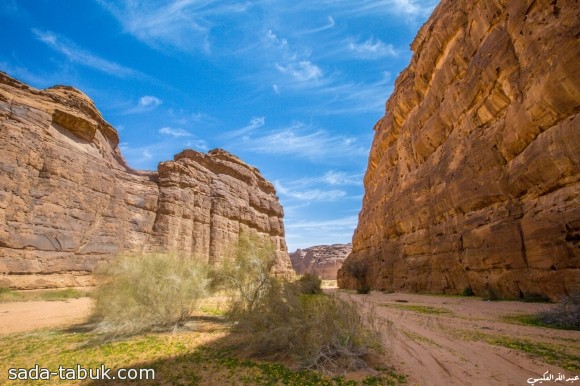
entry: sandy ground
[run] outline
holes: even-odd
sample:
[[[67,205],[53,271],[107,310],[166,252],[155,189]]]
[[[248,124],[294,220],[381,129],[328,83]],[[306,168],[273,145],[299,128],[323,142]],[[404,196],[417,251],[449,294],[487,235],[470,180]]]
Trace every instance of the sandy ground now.
[[[525,326],[508,323],[501,320],[502,316],[533,313],[554,306],[549,304],[513,302],[488,302],[472,298],[401,294],[391,294],[373,293],[369,295],[352,295],[342,294],[360,303],[366,310],[374,308],[375,318],[379,323],[384,346],[387,352],[388,361],[401,373],[409,375],[409,385],[528,385],[528,378],[540,378],[547,370],[557,378],[559,373],[572,377],[576,375],[557,367],[532,358],[523,352],[489,344],[473,338],[480,334],[503,336],[540,342],[555,343],[566,346],[573,352],[580,355],[580,332]],[[399,308],[410,305],[426,306],[449,310],[450,314],[426,314]],[[564,382],[544,382],[544,384],[571,384]]]
[[[0,303],[0,335],[22,332],[38,329],[52,327],[63,327],[83,322],[89,314],[92,304],[92,300],[87,297],[62,301],[33,301],[4,303]]]
[[[555,306],[548,304],[513,302],[487,302],[474,298],[433,296],[422,295],[373,293],[369,295],[355,295],[341,291],[341,296],[348,297],[361,304],[361,308],[372,311],[380,329],[386,353],[386,366],[394,366],[398,372],[409,376],[409,385],[445,385],[449,386],[486,385],[528,385],[528,378],[540,378],[547,371],[557,376],[562,373],[571,377],[576,375],[533,358],[523,352],[489,344],[479,339],[472,339],[479,334],[490,336],[506,336],[540,342],[554,343],[567,346],[571,352],[580,353],[580,332],[550,329],[506,323],[500,319],[505,315],[528,314]],[[62,301],[31,301],[0,304],[0,334],[8,334],[44,328],[64,327],[85,321],[91,310],[91,298],[81,298]],[[427,314],[407,309],[398,308],[415,305],[424,306],[451,311],[444,314]],[[542,386],[549,384],[571,384],[563,382],[544,382]]]

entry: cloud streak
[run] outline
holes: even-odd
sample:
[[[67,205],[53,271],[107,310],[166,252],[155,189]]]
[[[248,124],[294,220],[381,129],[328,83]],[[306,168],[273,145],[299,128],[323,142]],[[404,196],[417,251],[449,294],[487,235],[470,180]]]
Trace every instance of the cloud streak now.
[[[135,70],[105,59],[83,49],[67,39],[50,31],[43,31],[36,29],[31,29],[37,39],[55,51],[60,53],[65,56],[68,60],[120,78],[140,77],[143,75]]]
[[[323,129],[313,129],[298,121],[289,127],[267,133],[261,136],[245,137],[243,141],[237,145],[251,151],[263,154],[280,155],[292,155],[313,160],[325,160],[348,157],[366,157],[368,154],[368,149],[360,144],[355,137],[340,135],[334,135]]]
[[[225,133],[222,137],[226,139],[230,138],[234,138],[238,137],[243,136],[252,132],[255,130],[264,126],[267,118],[263,117],[252,117],[247,125],[239,129],[235,130]]]
[[[163,135],[172,137],[177,138],[185,137],[189,137],[193,136],[192,134],[185,130],[180,128],[162,127],[164,128],[160,128],[158,132]]]
[[[366,59],[377,59],[387,57],[397,57],[398,53],[392,44],[387,44],[378,39],[371,38],[361,43],[352,40],[346,44],[348,48],[357,58]]]
[[[111,13],[121,24],[126,32],[154,48],[163,50],[170,46],[182,51],[192,52],[198,50],[208,53],[211,49],[209,38],[210,32],[214,24],[212,20],[216,18],[224,18],[229,15],[244,13],[249,6],[246,2],[230,2],[226,4],[220,1],[212,0],[201,1],[197,0],[175,0],[168,2],[142,1],[123,0],[121,1],[97,0],[99,4]]]
[[[289,198],[298,200],[311,202],[314,201],[320,201],[331,202],[345,197],[347,193],[345,191],[336,189],[332,190],[322,190],[318,189],[304,190],[300,191],[291,189],[284,187],[280,181],[274,181],[274,185],[278,193]]]

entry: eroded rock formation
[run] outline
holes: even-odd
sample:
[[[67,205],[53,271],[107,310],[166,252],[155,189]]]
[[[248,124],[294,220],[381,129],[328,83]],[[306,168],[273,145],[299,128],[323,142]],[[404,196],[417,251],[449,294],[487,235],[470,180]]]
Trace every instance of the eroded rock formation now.
[[[387,103],[387,114],[377,123],[365,179],[365,196],[353,242],[353,251],[339,273],[339,287],[356,287],[358,277],[376,289],[403,291],[460,293],[469,286],[479,295],[491,289],[501,296],[515,298],[542,295],[555,299],[580,289],[580,80],[580,8],[576,0],[497,1],[443,0],[412,42],[413,57],[408,68],[399,75],[394,92]]]
[[[289,254],[291,262],[295,272],[299,275],[307,273],[312,273],[317,275],[324,280],[336,280],[338,270],[351,251],[353,244],[344,244],[322,245],[303,249],[299,249],[294,252]]]
[[[276,245],[279,272],[289,272],[291,268],[284,237],[283,211],[272,185],[262,177],[259,171],[223,150],[212,150],[207,155],[188,149],[175,156],[174,160],[160,163],[157,172],[136,171],[127,166],[118,148],[119,138],[117,132],[105,121],[87,96],[71,87],[58,86],[44,90],[37,90],[0,73],[0,285],[16,288],[35,288],[86,285],[91,282],[90,273],[98,261],[109,258],[122,251],[177,251],[211,263],[220,259],[242,233],[253,234]]]

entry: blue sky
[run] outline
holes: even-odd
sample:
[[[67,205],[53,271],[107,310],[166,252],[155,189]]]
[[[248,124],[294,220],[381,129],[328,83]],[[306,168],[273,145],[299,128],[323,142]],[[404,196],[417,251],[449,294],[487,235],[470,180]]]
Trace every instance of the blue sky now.
[[[362,201],[364,175],[375,122],[384,114],[384,107],[398,73],[408,65],[411,55],[409,44],[436,4],[437,0],[281,0],[225,1],[203,0],[141,1],[131,0],[3,0],[0,5],[0,70],[37,88],[66,84],[79,88],[93,99],[105,118],[120,132],[122,154],[133,168],[155,170],[158,162],[169,159],[186,147],[204,152],[217,147],[226,149],[257,168],[275,185],[285,212],[286,237],[290,251],[314,245],[350,242]]]

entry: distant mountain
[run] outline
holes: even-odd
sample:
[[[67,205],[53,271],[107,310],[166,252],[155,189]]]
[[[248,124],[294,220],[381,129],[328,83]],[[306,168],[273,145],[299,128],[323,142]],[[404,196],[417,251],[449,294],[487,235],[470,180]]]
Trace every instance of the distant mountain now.
[[[350,253],[352,248],[352,244],[347,244],[320,245],[304,249],[299,249],[290,254],[292,265],[297,274],[301,275],[307,273],[312,273],[316,274],[325,280],[335,280],[338,270],[346,258]]]

